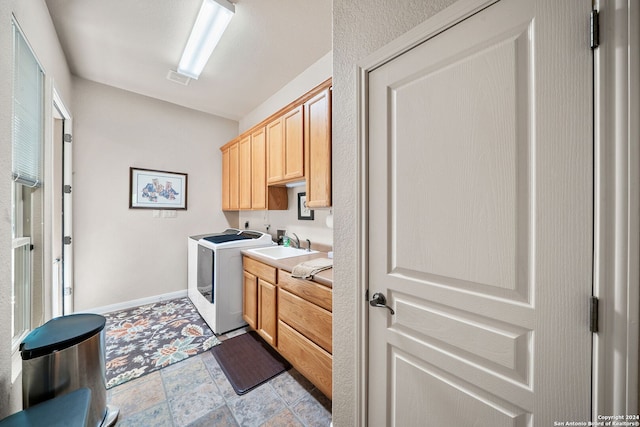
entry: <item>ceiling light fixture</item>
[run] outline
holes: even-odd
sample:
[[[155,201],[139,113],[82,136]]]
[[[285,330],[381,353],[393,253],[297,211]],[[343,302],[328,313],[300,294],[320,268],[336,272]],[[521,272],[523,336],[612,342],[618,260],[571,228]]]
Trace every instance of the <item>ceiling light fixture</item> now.
[[[226,0],[203,0],[201,7],[183,53],[176,72],[197,80],[214,49],[228,25],[235,12],[235,8],[233,4]]]

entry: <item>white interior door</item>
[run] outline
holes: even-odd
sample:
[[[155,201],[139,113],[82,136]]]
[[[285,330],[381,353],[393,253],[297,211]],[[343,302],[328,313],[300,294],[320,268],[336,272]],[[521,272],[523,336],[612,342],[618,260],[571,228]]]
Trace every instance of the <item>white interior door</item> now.
[[[427,40],[398,56],[386,54],[390,59],[367,72],[368,192],[368,263],[369,299],[377,292],[385,296],[389,307],[369,307],[368,423],[372,426],[552,426],[554,421],[586,421],[590,418],[591,336],[588,326],[588,299],[592,291],[592,181],[593,167],[591,54],[588,44],[589,0],[502,0],[461,20],[447,11],[424,24]]]

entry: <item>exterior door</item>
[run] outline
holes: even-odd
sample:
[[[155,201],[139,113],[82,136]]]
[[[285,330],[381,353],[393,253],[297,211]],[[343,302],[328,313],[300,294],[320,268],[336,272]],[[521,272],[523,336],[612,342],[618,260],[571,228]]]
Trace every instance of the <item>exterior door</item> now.
[[[385,60],[365,71],[368,169],[368,299],[378,293],[387,299],[369,307],[368,422],[371,426],[552,426],[555,422],[590,420],[591,336],[588,326],[588,299],[592,291],[593,193],[592,74],[588,35],[589,0],[502,0],[460,17],[446,11],[420,26],[428,34],[420,44],[393,55],[384,50]]]

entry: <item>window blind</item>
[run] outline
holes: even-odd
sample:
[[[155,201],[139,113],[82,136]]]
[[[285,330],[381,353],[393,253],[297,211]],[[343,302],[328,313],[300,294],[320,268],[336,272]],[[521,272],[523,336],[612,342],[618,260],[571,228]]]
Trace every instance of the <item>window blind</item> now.
[[[39,187],[42,183],[43,109],[43,72],[34,55],[15,22],[13,26],[14,54],[13,96],[13,139],[12,162],[12,177],[14,181],[32,187]]]

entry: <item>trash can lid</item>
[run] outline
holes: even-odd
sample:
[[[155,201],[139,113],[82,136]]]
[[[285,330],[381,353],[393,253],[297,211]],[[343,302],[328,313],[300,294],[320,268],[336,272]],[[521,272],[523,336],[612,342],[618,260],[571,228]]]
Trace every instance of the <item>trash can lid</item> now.
[[[58,396],[35,405],[16,413],[4,419],[0,420],[0,427],[34,427],[46,425],[47,426],[86,426],[90,416],[91,390],[88,388],[81,388],[63,395]]]
[[[49,354],[55,351],[63,350],[79,343],[91,337],[104,329],[106,322],[105,317],[95,314],[72,314],[52,319],[43,325],[35,329],[24,339],[20,345],[21,356],[23,360],[27,360]]]

